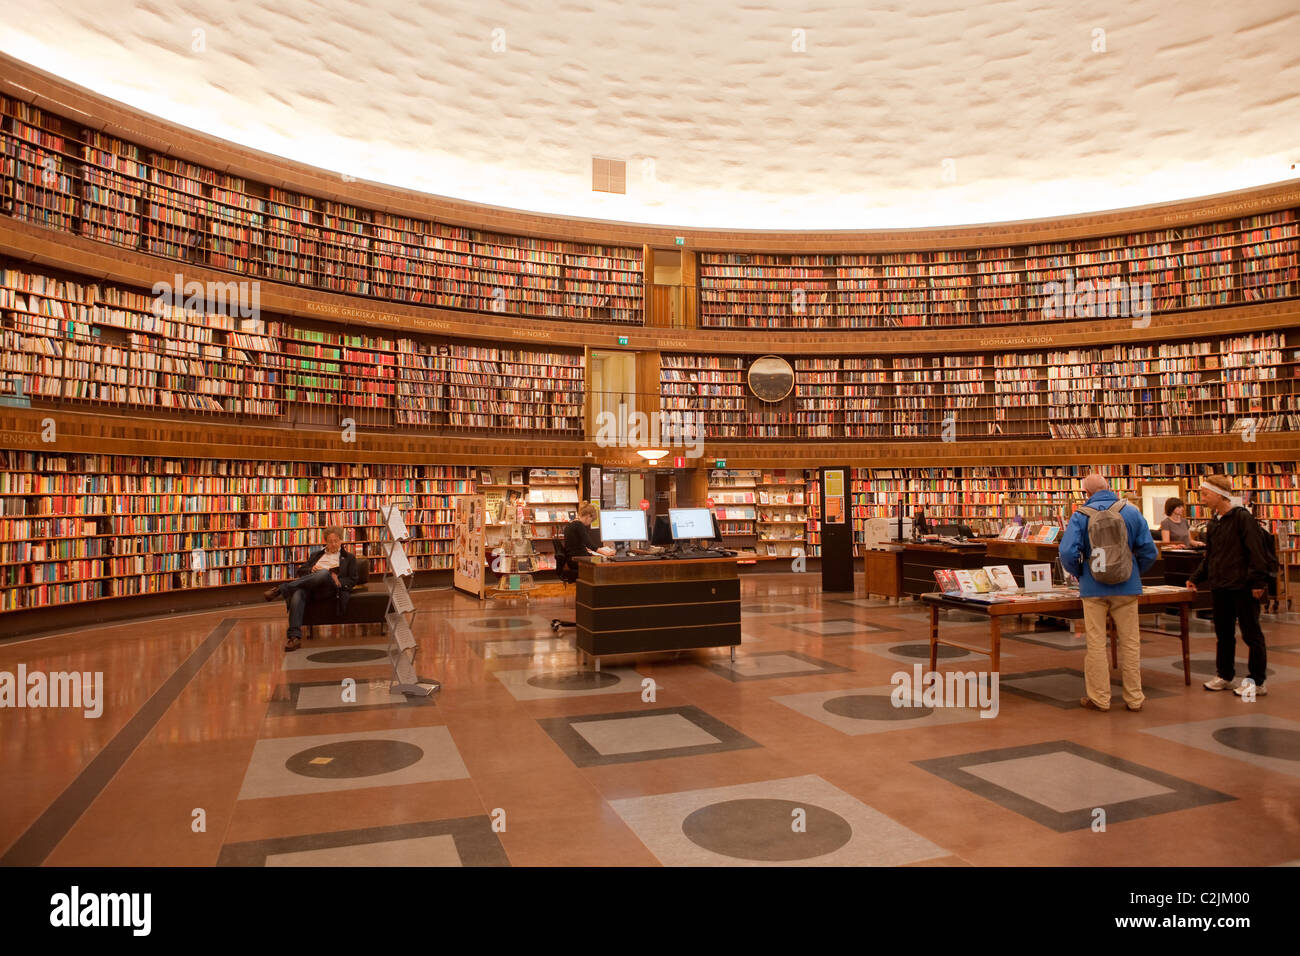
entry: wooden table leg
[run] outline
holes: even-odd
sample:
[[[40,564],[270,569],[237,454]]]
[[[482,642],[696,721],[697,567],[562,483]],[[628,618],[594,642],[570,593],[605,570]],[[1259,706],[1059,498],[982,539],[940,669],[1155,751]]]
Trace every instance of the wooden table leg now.
[[[1182,649],[1182,656],[1185,681],[1185,685],[1190,686],[1191,680],[1189,653],[1189,605],[1184,603],[1180,605],[1180,637]]]
[[[995,616],[990,616],[991,656],[991,662],[992,672],[996,673],[1000,673],[1000,643],[1001,631],[999,618]]]
[[[938,605],[932,604],[930,607],[930,650],[929,668],[932,673],[937,670],[938,610]]]

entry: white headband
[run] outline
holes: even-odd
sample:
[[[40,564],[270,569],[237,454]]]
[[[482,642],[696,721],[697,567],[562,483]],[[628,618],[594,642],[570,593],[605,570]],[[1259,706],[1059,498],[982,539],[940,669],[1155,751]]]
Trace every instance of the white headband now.
[[[1234,507],[1239,507],[1243,506],[1242,498],[1233,495],[1220,487],[1203,480],[1200,484],[1200,489],[1214,493],[1223,497],[1227,498]]]

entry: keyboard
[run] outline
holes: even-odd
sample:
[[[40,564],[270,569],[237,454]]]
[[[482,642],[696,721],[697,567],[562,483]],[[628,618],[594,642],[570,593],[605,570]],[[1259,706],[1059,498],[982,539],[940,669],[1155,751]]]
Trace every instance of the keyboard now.
[[[734,553],[722,551],[709,551],[693,550],[691,551],[682,551],[675,554],[671,557],[682,559],[693,559],[716,558],[734,556]]]
[[[615,555],[607,557],[606,560],[619,562],[634,561],[654,561],[661,560],[661,555],[625,554],[622,555]]]

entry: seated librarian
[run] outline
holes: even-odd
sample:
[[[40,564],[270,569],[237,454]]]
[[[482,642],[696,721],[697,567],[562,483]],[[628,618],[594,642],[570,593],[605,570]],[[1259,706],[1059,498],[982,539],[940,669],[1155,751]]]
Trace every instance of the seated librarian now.
[[[1166,517],[1159,526],[1162,546],[1186,547],[1203,546],[1203,544],[1194,540],[1189,523],[1186,519],[1185,506],[1180,498],[1170,498],[1165,501],[1164,508]]]
[[[564,552],[569,558],[590,555],[611,555],[615,553],[613,548],[601,546],[601,542],[591,530],[591,526],[598,513],[592,505],[583,505],[578,512],[578,517],[566,526],[564,532]]]
[[[264,594],[267,601],[284,598],[289,615],[285,651],[292,651],[300,648],[302,624],[309,599],[335,598],[340,617],[345,612],[350,595],[358,576],[356,560],[353,554],[342,547],[343,530],[335,526],[325,530],[324,546],[313,550],[306,561],[297,570],[297,578],[268,589]]]

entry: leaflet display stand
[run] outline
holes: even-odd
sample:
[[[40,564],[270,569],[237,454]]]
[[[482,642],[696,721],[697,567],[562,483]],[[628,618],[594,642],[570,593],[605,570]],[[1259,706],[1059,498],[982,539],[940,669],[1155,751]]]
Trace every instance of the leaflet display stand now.
[[[388,655],[394,671],[389,692],[413,696],[428,696],[441,687],[440,681],[418,678],[414,665],[417,649],[412,626],[417,611],[407,588],[405,579],[413,577],[413,572],[402,543],[410,537],[403,516],[403,508],[411,508],[411,499],[397,499],[379,508],[386,562],[384,585],[390,596],[385,615],[386,628],[390,639]]]

